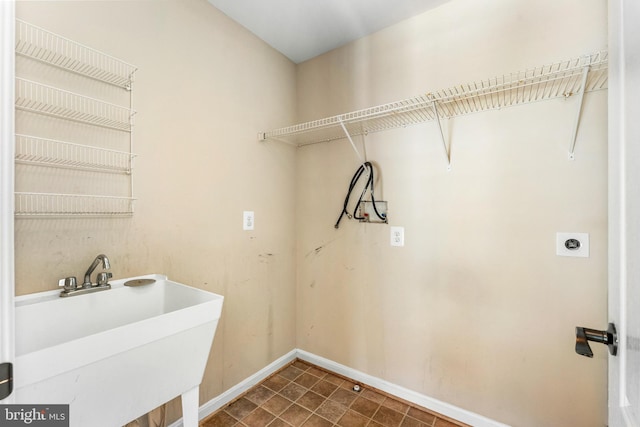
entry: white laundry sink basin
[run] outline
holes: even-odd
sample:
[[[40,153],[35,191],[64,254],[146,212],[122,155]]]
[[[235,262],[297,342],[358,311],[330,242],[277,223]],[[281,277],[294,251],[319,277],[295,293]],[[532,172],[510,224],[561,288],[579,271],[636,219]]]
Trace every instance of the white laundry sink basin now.
[[[15,403],[36,404],[70,404],[70,426],[106,426],[123,425],[177,396],[183,395],[184,426],[197,425],[198,392],[222,307],[224,297],[174,282],[162,275],[150,275],[112,281],[110,290],[63,298],[59,297],[60,291],[51,291],[16,297],[16,361],[14,369]],[[124,286],[125,282],[136,279],[155,279],[154,283],[136,287]]]

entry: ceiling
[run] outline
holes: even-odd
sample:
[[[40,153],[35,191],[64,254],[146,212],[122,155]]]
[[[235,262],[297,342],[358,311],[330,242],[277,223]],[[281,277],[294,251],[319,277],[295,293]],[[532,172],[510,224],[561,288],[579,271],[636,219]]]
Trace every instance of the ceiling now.
[[[297,64],[338,47],[433,8],[450,0],[207,0],[214,6]]]

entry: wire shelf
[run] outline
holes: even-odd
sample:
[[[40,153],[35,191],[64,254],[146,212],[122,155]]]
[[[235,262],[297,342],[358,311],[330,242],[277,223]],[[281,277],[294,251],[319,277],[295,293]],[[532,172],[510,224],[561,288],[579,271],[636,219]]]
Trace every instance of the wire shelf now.
[[[41,61],[48,64],[104,82],[124,88],[130,89],[137,67],[94,49],[71,40],[44,29],[20,20],[16,20],[16,53]]]
[[[582,90],[582,78],[585,67],[590,67],[585,85],[584,91],[589,92],[607,88],[608,76],[608,54],[605,50],[597,53],[552,64],[475,83],[468,84],[431,93],[429,97],[437,101],[442,118],[453,117],[475,112],[496,109],[556,98],[573,96]]]
[[[133,213],[133,198],[127,197],[64,194],[44,193],[37,193],[15,192],[15,215],[23,217],[82,217],[123,216],[131,216]]]
[[[63,167],[76,169],[106,172],[123,173],[127,174],[131,173],[131,161],[134,155],[128,152],[113,150],[97,147],[26,135],[16,134],[16,162],[51,167]]]
[[[437,91],[404,100],[260,133],[258,136],[260,140],[272,139],[292,143],[299,146],[346,138],[342,124],[351,136],[355,136],[422,123],[436,119],[436,114],[442,119],[483,111],[491,110],[556,98],[569,97],[582,91],[582,83],[585,66],[589,70],[583,91],[588,92],[607,88],[608,51],[601,51],[595,53],[528,70]]]
[[[21,78],[16,78],[16,108],[23,110],[102,127],[130,132],[132,128],[132,117],[134,113],[131,109],[74,93]]]

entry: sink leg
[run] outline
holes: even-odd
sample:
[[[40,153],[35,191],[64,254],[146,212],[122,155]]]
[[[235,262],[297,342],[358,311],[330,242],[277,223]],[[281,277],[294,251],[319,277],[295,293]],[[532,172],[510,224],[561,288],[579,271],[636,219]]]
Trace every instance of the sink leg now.
[[[181,397],[183,417],[183,427],[198,427],[199,397],[199,386],[197,386],[192,389],[182,394]]]

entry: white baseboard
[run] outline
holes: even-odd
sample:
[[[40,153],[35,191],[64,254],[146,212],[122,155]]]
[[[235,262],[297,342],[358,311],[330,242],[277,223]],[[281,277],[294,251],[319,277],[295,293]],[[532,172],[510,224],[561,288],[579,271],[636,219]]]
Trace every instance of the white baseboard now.
[[[202,420],[228,404],[246,392],[250,389],[264,380],[297,358],[297,349],[294,349],[254,374],[242,381],[206,403],[199,408],[198,419]],[[182,418],[169,425],[169,427],[183,427]]]
[[[359,383],[364,384],[417,405],[424,408],[470,425],[476,427],[509,427],[509,426],[455,406],[427,396],[381,379],[305,351],[297,349],[297,358],[351,379]]]
[[[202,420],[234,400],[262,381],[288,364],[298,358],[337,374],[350,378],[357,382],[369,386],[450,418],[457,420],[475,427],[509,427],[509,426],[455,406],[438,400],[370,375],[330,360],[299,349],[294,349],[259,371],[203,405],[199,410],[199,419]],[[168,427],[182,427],[182,419],[179,419]]]

